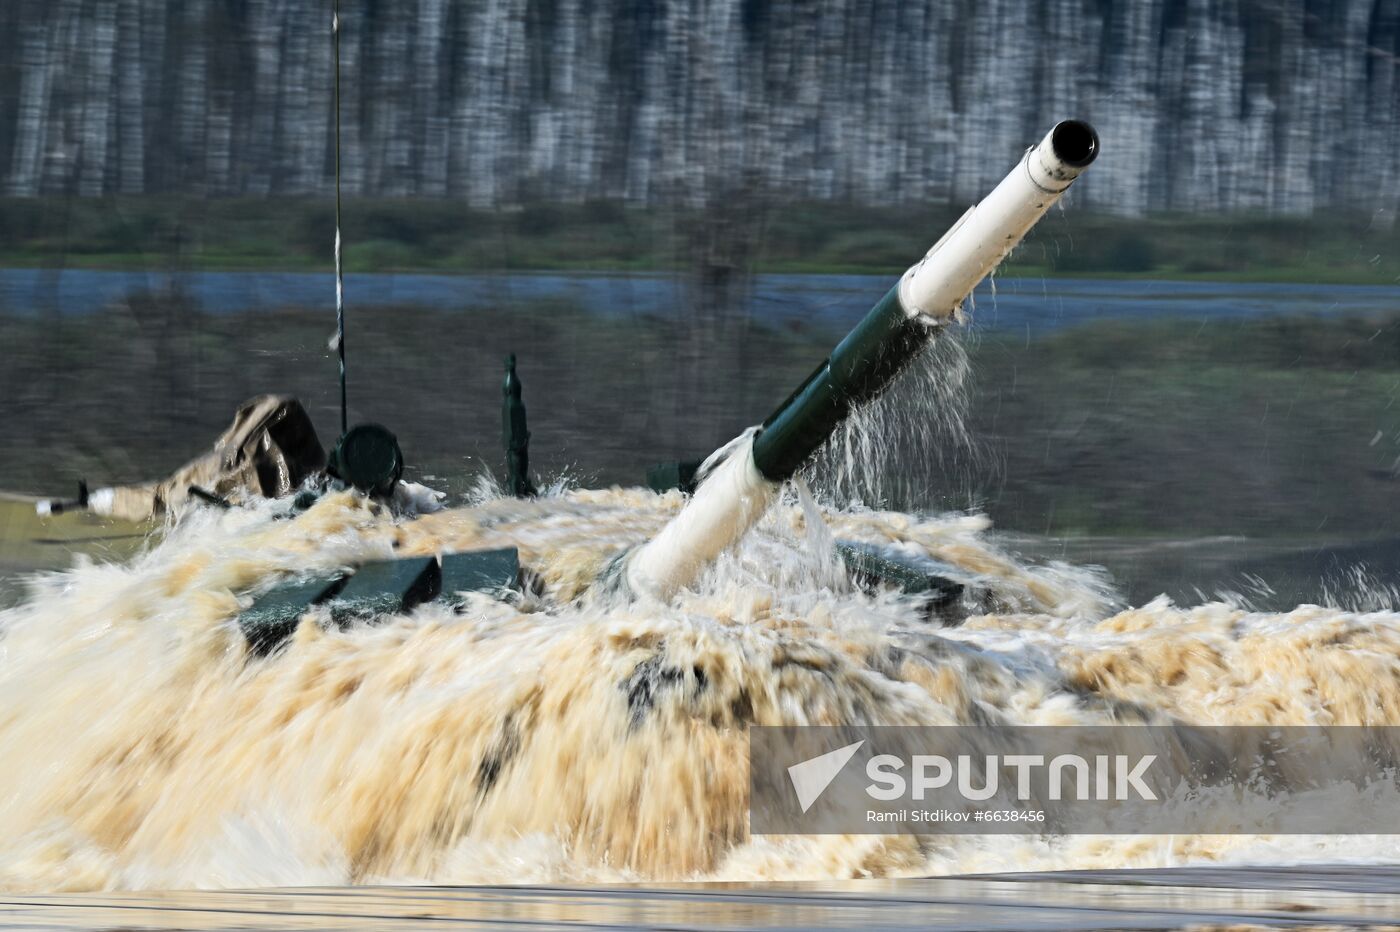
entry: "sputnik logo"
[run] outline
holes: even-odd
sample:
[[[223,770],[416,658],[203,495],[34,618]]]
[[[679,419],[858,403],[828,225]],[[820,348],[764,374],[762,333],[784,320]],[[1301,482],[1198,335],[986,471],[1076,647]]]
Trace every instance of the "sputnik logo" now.
[[[856,752],[866,742],[862,740],[790,766],[788,772],[803,813],[806,813],[839,774]]]

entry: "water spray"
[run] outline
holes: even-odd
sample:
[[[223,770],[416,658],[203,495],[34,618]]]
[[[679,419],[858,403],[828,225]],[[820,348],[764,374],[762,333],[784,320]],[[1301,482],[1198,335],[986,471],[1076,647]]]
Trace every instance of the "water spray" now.
[[[626,581],[630,589],[667,599],[732,546],[761,518],[785,481],[797,473],[854,409],[876,398],[925,347],[936,331],[956,318],[966,297],[1009,253],[1099,154],[1099,139],[1091,126],[1077,120],[1058,123],[982,201],[968,209],[919,262],[912,266],[805,381],[756,429],[751,446],[737,446],[730,457],[712,456],[709,473],[683,511],[658,536],[635,552],[626,565]]]

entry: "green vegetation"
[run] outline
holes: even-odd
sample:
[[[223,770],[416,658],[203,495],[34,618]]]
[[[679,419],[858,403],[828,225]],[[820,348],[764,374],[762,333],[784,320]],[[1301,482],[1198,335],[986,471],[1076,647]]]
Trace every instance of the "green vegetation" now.
[[[454,201],[355,199],[345,204],[346,263],[350,271],[467,271],[493,269],[664,270],[715,260],[695,245],[725,238],[748,244],[740,260],[762,271],[892,273],[904,268],[959,216],[959,209],[931,204],[884,208],[826,203],[727,205],[715,216],[693,211],[627,208],[613,202],[530,206],[504,211],[480,211]],[[1068,210],[1045,219],[1002,271],[1007,275],[1386,283],[1400,282],[1400,229],[1377,227],[1368,214],[1339,212],[1312,217],[1159,215],[1129,219]],[[246,269],[324,269],[330,262],[333,210],[327,199],[204,199],[146,197],[142,198],[0,200],[0,266],[30,266]]]

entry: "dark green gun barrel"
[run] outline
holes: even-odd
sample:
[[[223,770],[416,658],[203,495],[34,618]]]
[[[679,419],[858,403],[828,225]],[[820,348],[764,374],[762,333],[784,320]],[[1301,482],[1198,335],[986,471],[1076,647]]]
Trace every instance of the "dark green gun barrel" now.
[[[897,283],[841,342],[824,362],[793,392],[763,424],[753,443],[753,460],[760,473],[772,482],[782,482],[796,473],[850,413],[853,408],[876,397],[926,346],[938,325],[919,314],[911,315],[901,305]]]

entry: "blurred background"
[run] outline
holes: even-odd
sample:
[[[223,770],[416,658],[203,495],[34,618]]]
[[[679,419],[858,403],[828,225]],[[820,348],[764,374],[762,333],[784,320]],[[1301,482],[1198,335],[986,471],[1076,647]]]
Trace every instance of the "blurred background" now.
[[[1400,0],[615,0],[342,0],[342,158],[350,421],[380,420],[398,433],[415,478],[459,494],[486,471],[499,476],[502,356],[518,353],[537,474],[591,484],[640,484],[650,462],[701,456],[768,413],[911,264],[1059,118],[1086,118],[1100,130],[1104,156],[979,294],[943,363],[948,398],[964,398],[966,432],[891,431],[889,465],[859,491],[869,506],[987,512],[1015,550],[1108,565],[1129,598],[1247,590],[1256,602],[1392,600],[1400,571],[1400,157]],[[0,491],[68,495],[82,476],[95,486],[157,478],[208,447],[243,399],[268,391],[300,396],[329,446],[338,427],[332,262],[334,161],[331,0],[4,0],[0,27]],[[70,547],[12,508],[0,575],[68,557]]]

